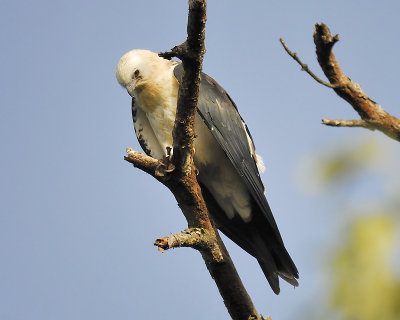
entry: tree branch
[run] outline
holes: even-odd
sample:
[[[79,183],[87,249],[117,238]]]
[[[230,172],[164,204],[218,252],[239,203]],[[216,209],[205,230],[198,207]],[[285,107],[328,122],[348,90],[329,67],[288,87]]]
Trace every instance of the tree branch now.
[[[375,126],[376,124],[371,121],[363,120],[353,120],[327,119],[322,119],[322,123],[329,126],[344,127],[361,127],[366,128],[371,130],[375,130]]]
[[[158,247],[159,251],[163,252],[168,249],[182,247],[189,247],[194,248],[200,251],[203,250],[207,250],[214,247],[213,242],[215,238],[209,234],[207,230],[200,228],[190,228],[181,233],[175,234],[155,240],[154,245]],[[216,261],[223,261],[223,257],[220,253],[220,250],[214,250],[213,255],[213,259]]]
[[[314,38],[314,42],[316,46],[316,52],[319,64],[330,83],[330,85],[321,80],[305,69],[315,80],[334,89],[339,96],[348,102],[359,115],[363,119],[358,121],[352,120],[328,120],[324,119],[321,123],[332,126],[340,126],[363,127],[372,130],[378,130],[395,140],[400,141],[400,119],[391,115],[369,97],[362,89],[360,85],[354,82],[343,72],[338,63],[332,50],[333,46],[339,39],[338,35],[332,36],[328,27],[323,23],[315,25]],[[283,41],[281,42],[285,49],[300,65],[304,65],[285,45]]]
[[[304,71],[305,71],[313,78],[318,82],[330,88],[334,88],[338,86],[334,85],[333,85],[325,81],[324,81],[317,76],[309,69],[308,65],[303,63],[298,57],[296,53],[292,52],[287,46],[283,39],[281,38],[280,37],[280,41],[286,52],[302,67],[301,70]]]
[[[194,122],[196,113],[203,57],[205,50],[204,40],[205,36],[206,8],[206,0],[190,0],[187,31],[188,35],[187,40],[169,52],[161,53],[164,58],[178,57],[182,60],[184,71],[180,83],[176,116],[173,132],[173,151],[171,159],[156,160],[132,149],[127,149],[128,155],[124,158],[136,167],[148,173],[169,188],[174,195],[182,211],[186,218],[190,229],[186,232],[155,240],[155,245],[164,250],[174,247],[188,246],[199,250],[212,277],[215,281],[229,313],[233,319],[261,319],[244,287],[228,253],[208,213],[196,175],[196,169],[193,163]]]

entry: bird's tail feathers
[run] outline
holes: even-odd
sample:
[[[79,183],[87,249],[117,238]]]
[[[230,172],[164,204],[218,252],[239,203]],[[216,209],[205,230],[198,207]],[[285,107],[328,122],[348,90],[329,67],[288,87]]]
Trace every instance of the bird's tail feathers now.
[[[300,284],[298,282],[297,279],[299,278],[299,274],[297,269],[294,263],[289,254],[284,247],[283,248],[280,252],[276,257],[277,273],[281,278],[296,287]]]
[[[282,261],[276,261],[272,263],[263,261],[258,259],[259,264],[274,293],[278,295],[280,291],[279,280],[278,276],[287,282],[295,287],[297,287],[299,284],[297,280],[298,278],[298,273],[297,269],[289,257],[291,263],[286,264],[282,264]]]
[[[285,272],[279,271],[277,271],[277,274],[284,280],[290,284],[296,287],[300,285],[299,284],[296,278],[292,275]]]
[[[259,260],[258,261],[260,266],[266,278],[275,294],[278,295],[280,292],[279,279],[277,274],[275,270],[276,270],[276,266],[266,262]]]

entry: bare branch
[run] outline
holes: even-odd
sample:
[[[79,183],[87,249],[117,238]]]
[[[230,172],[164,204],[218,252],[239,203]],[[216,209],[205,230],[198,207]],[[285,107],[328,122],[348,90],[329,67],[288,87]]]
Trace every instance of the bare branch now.
[[[159,161],[151,157],[130,148],[127,148],[126,151],[128,155],[124,157],[124,161],[125,160],[133,164],[134,166],[151,175],[154,175],[157,167],[159,163]]]
[[[339,120],[323,120],[323,123],[332,126],[342,126],[363,127],[372,130],[378,130],[395,140],[400,141],[400,119],[391,115],[369,97],[362,89],[360,85],[354,82],[343,72],[338,63],[332,50],[333,46],[339,39],[338,35],[332,36],[328,27],[323,23],[315,25],[314,40],[318,61],[324,73],[328,79],[331,85],[328,84],[309,72],[307,65],[303,64],[297,56],[288,49],[281,39],[281,42],[287,52],[294,59],[317,81],[333,89],[338,95],[349,103],[361,118],[360,122]]]
[[[308,65],[303,63],[298,57],[296,53],[293,52],[288,48],[286,44],[282,38],[280,38],[280,41],[282,45],[286,51],[302,68],[301,70],[306,72],[319,83],[330,88],[336,88],[337,86],[338,85],[331,84],[321,79],[317,76],[309,69]]]
[[[400,141],[400,119],[393,117],[373,101],[367,95],[362,89],[360,85],[352,81],[341,69],[332,51],[332,47],[338,40],[338,35],[332,37],[329,28],[324,24],[315,24],[314,39],[317,56],[320,66],[331,83],[337,83],[338,87],[334,89],[337,94],[349,103],[360,116],[362,120],[365,120],[368,125],[364,127],[371,129],[377,129],[395,140]]]
[[[190,247],[199,250],[208,250],[213,247],[215,249],[210,251],[214,254],[213,260],[223,262],[224,258],[221,254],[220,250],[215,244],[215,238],[210,235],[208,231],[200,228],[190,228],[181,233],[175,234],[155,240],[154,245],[156,245],[161,252],[172,248],[185,247]]]
[[[130,148],[127,148],[126,151],[128,155],[124,157],[124,161],[125,160],[133,164],[134,166],[151,175],[158,180],[163,183],[167,181],[171,178],[171,173],[175,170],[175,166],[170,162],[168,158],[157,160],[138,151],[134,150]]]
[[[187,229],[183,232],[158,239],[155,240],[154,244],[160,249],[165,251],[172,248],[183,247],[191,247],[200,250],[209,247],[210,240],[213,240],[209,235],[207,231],[203,229],[199,228],[191,228]]]
[[[363,120],[350,120],[330,119],[322,119],[322,124],[329,125],[327,126],[346,127],[361,127],[366,128],[371,130],[375,130],[375,124],[369,121]]]
[[[163,52],[159,53],[159,56],[169,60],[171,60],[171,58],[176,57],[182,60],[185,54],[185,51],[187,51],[187,45],[186,41],[181,44],[172,48],[170,51]]]

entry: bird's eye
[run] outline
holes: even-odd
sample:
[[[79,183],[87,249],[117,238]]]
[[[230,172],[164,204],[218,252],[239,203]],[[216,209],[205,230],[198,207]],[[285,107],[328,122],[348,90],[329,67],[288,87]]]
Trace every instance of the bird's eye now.
[[[136,78],[138,77],[140,72],[139,71],[137,68],[134,72],[133,76]]]

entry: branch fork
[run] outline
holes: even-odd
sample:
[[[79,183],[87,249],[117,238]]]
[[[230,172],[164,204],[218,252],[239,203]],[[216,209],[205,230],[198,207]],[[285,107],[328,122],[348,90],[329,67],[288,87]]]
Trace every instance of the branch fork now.
[[[400,119],[389,114],[366,94],[358,83],[353,82],[342,70],[339,65],[332,50],[335,43],[339,41],[339,35],[332,36],[328,27],[323,23],[320,24],[316,24],[313,37],[316,48],[316,53],[318,61],[324,73],[328,79],[329,83],[319,78],[309,70],[308,66],[299,59],[296,54],[290,51],[282,39],[280,39],[281,43],[288,54],[309,74],[318,82],[332,89],[342,98],[348,102],[359,115],[362,120],[340,120],[322,119],[322,123],[329,126],[352,127],[361,127],[373,130],[378,130],[395,140],[400,141]]]

